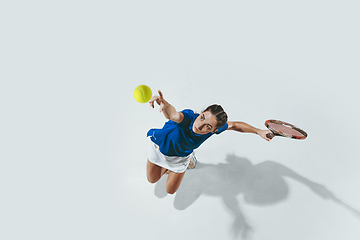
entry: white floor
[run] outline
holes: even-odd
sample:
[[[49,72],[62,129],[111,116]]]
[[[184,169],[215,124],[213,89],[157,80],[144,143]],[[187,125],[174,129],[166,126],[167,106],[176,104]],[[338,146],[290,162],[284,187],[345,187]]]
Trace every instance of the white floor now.
[[[95,1],[87,2],[75,0],[58,2],[30,1],[2,3],[0,14],[2,20],[0,88],[1,112],[0,222],[2,227],[0,238],[5,240],[42,239],[184,239],[321,240],[360,240],[360,171],[358,121],[360,117],[359,107],[360,21],[358,1],[235,1]],[[179,110],[189,108],[200,111],[212,103],[222,104],[231,120],[243,121],[260,128],[265,128],[264,121],[270,118],[288,121],[306,130],[309,136],[305,141],[278,138],[268,142],[255,135],[228,131],[205,142],[196,152],[199,164],[195,170],[188,171],[177,194],[167,195],[164,189],[165,177],[156,184],[148,184],[145,173],[148,129],[162,127],[166,120],[159,111],[132,99],[135,87],[141,84],[149,85],[154,93],[161,88],[165,98]]]

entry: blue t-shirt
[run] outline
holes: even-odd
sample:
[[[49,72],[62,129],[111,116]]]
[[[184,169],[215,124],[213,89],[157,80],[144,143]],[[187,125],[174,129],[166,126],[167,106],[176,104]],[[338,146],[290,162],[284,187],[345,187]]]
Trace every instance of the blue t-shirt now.
[[[192,131],[193,124],[195,120],[199,115],[193,112],[195,111],[188,109],[182,111],[184,118],[181,123],[177,123],[171,120],[165,123],[162,129],[150,129],[147,134],[150,139],[159,146],[161,153],[167,156],[187,156],[192,153],[194,149],[198,148],[203,142],[214,134],[214,133],[208,133],[204,135],[197,134]],[[219,128],[215,133],[215,134],[219,134],[224,131],[228,128],[227,122],[223,127]]]

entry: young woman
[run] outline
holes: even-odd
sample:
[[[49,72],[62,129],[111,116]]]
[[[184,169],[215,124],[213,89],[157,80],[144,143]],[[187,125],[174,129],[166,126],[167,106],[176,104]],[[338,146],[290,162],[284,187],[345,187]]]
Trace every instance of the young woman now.
[[[199,114],[189,109],[179,112],[170,104],[165,100],[161,91],[159,90],[159,96],[153,96],[149,102],[150,105],[153,109],[155,101],[160,106],[160,110],[169,121],[165,123],[162,129],[150,129],[147,134],[150,140],[148,149],[147,172],[147,178],[150,183],[156,183],[165,173],[169,173],[166,183],[166,191],[170,194],[175,193],[179,187],[187,169],[195,168],[196,163],[196,159],[192,151],[199,147],[203,142],[214,134],[219,134],[226,130],[232,130],[240,132],[253,133],[258,135],[268,141],[271,141],[265,135],[271,131],[258,129],[244,122],[234,122],[228,121],[227,115],[220,105],[211,105]]]

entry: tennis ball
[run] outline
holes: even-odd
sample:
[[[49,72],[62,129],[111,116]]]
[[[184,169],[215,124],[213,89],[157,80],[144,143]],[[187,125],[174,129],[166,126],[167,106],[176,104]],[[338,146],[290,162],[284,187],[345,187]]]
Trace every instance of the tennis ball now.
[[[134,97],[136,101],[140,103],[144,103],[148,102],[151,98],[152,96],[152,92],[150,88],[148,86],[144,85],[140,85],[135,89],[134,93]]]

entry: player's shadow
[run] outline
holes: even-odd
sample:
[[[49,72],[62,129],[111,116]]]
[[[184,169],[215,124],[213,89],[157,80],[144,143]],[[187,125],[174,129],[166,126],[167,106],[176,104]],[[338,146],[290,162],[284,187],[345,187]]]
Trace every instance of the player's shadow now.
[[[240,236],[244,239],[249,239],[252,229],[241,210],[237,197],[242,194],[245,203],[261,206],[275,204],[287,199],[289,192],[289,187],[284,177],[288,177],[305,185],[317,195],[324,199],[331,199],[346,208],[360,218],[360,212],[337,199],[326,187],[322,185],[309,180],[293,171],[287,167],[273,161],[267,161],[254,165],[247,159],[229,154],[226,158],[226,163],[221,163],[216,165],[199,163],[195,170],[188,171],[176,194],[174,202],[174,207],[179,210],[184,210],[194,203],[201,195],[207,195],[221,197],[225,205],[235,218],[232,227],[233,234],[236,238]],[[162,178],[157,184],[155,188],[155,195],[159,197],[166,197],[165,186],[166,178]]]

